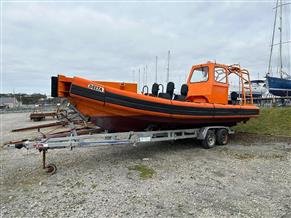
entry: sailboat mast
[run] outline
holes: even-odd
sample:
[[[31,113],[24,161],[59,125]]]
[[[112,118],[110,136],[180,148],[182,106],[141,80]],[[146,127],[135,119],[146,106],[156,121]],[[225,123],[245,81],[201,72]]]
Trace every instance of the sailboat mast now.
[[[148,79],[148,68],[146,64],[145,69],[145,85],[147,85]]]
[[[168,60],[167,73],[167,77],[166,81],[168,84],[169,80],[169,74],[170,60],[170,49],[168,52]]]
[[[157,69],[158,60],[158,56],[156,56],[156,60],[155,71],[155,81],[157,84],[157,79],[158,75],[156,74],[158,74]]]
[[[139,67],[138,74],[138,85],[140,89],[141,76],[140,73],[140,69]]]
[[[271,46],[269,59],[268,70],[268,75],[272,75],[271,72],[271,64],[273,49],[274,43],[275,31],[276,27],[277,13],[278,8],[279,0],[277,0],[275,10],[275,15],[273,27],[272,37]]]
[[[279,43],[280,49],[280,76],[282,79],[283,75],[283,68],[282,53],[282,0],[280,0],[280,28],[279,26],[280,34],[280,45]]]

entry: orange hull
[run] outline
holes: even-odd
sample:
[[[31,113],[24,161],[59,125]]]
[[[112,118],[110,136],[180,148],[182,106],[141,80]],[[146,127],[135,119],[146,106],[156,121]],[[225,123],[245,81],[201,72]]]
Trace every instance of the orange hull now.
[[[259,113],[259,109],[252,105],[233,105],[209,103],[197,103],[193,102],[169,100],[161,98],[138,94],[136,90],[136,84],[120,83],[96,82],[77,77],[69,78],[63,76],[59,76],[55,85],[55,91],[59,97],[65,97],[84,115],[90,117],[91,121],[100,127],[111,132],[120,131],[142,130],[149,129],[167,129],[188,128],[215,125],[221,125],[232,126],[242,121],[246,121],[253,117],[257,117]]]

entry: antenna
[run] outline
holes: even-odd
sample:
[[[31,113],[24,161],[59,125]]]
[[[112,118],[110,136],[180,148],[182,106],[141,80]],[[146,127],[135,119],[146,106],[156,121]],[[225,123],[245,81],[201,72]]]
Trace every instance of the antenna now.
[[[169,70],[170,62],[170,49],[168,52],[168,59],[167,72],[166,82],[168,83],[169,81],[169,72],[170,68]]]
[[[156,60],[155,71],[155,82],[157,83],[158,72],[157,71],[158,65],[157,67],[158,63],[158,56],[156,56]]]

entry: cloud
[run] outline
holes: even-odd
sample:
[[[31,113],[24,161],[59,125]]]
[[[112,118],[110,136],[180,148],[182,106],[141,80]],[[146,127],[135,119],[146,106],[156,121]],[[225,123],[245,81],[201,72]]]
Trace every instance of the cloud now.
[[[16,92],[32,92],[50,93],[50,77],[57,74],[74,75],[96,80],[133,81],[133,70],[137,81],[137,70],[147,65],[149,70],[149,81],[153,82],[154,76],[155,56],[159,56],[159,79],[165,83],[167,51],[171,49],[171,79],[180,84],[192,65],[210,60],[228,64],[239,63],[252,71],[256,77],[258,72],[262,77],[266,69],[273,15],[273,3],[245,2],[227,3],[223,2],[205,3],[156,3],[152,2],[144,3],[102,3],[3,3],[3,88],[3,92],[11,92],[14,88]]]

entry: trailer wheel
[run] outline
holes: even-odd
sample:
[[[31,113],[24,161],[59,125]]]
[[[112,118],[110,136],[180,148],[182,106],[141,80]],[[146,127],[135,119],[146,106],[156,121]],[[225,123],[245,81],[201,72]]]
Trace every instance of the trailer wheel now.
[[[216,140],[218,145],[226,145],[228,143],[229,139],[228,131],[225,129],[219,129],[216,134]]]
[[[57,170],[57,168],[55,164],[48,164],[46,167],[46,172],[51,175],[55,174]]]
[[[202,139],[202,144],[203,148],[209,149],[214,147],[216,143],[216,136],[214,130],[208,130],[204,139],[203,141]]]

